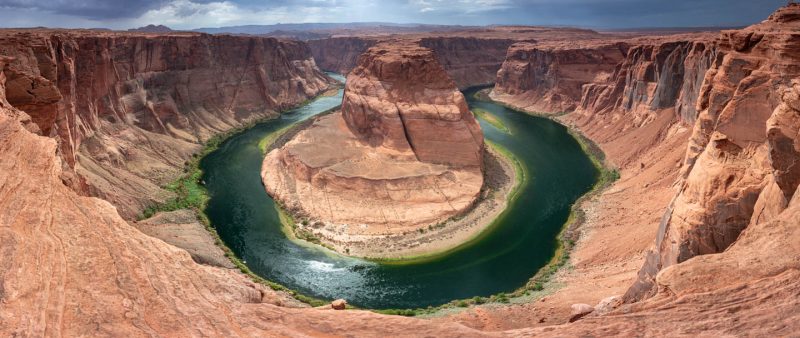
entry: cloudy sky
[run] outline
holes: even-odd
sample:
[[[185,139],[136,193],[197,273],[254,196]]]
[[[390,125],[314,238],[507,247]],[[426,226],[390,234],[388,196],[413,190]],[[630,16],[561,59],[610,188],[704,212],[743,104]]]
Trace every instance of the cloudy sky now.
[[[638,27],[719,26],[733,26],[746,25],[763,20],[774,10],[788,1],[784,0],[466,0],[223,0],[138,0],[132,1],[110,0],[0,0],[0,27],[27,27],[40,26],[74,28],[89,28],[100,27],[123,29],[151,24],[162,24],[179,29],[254,24],[325,22],[385,22],[475,25],[501,24],[562,25],[603,28]]]

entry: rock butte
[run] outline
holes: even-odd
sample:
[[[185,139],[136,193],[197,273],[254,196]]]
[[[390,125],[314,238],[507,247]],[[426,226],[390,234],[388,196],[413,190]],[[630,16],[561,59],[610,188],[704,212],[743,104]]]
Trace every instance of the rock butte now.
[[[0,31],[0,253],[0,334],[7,336],[194,336],[435,336],[439,337],[620,335],[625,336],[791,336],[800,330],[800,203],[796,165],[800,158],[800,86],[797,82],[800,61],[800,5],[784,6],[764,22],[747,28],[718,33],[626,39],[622,61],[600,78],[571,76],[570,86],[584,81],[580,92],[558,88],[558,83],[513,78],[512,74],[539,74],[512,71],[523,59],[509,59],[506,84],[536,84],[531,89],[561,101],[509,103],[522,107],[576,101],[576,112],[558,117],[598,143],[623,176],[607,191],[585,204],[586,222],[570,262],[575,267],[556,276],[562,288],[537,301],[509,306],[473,307],[460,313],[427,320],[361,312],[288,307],[289,299],[231,270],[196,263],[186,251],[144,234],[120,215],[134,209],[147,190],[132,190],[120,168],[133,172],[137,147],[129,147],[92,168],[116,172],[104,189],[88,189],[76,183],[73,164],[92,134],[104,136],[106,142],[121,142],[126,136],[147,135],[152,142],[161,138],[141,131],[146,115],[112,124],[102,103],[120,104],[118,92],[131,86],[105,86],[120,81],[114,70],[166,56],[183,70],[195,54],[157,47],[172,41],[212,45],[222,41],[250,43],[262,38],[192,35],[148,36],[90,31]],[[282,84],[326,82],[312,66],[301,72],[295,65],[310,64],[310,57],[282,58],[293,45],[302,50],[302,43],[275,43],[265,50],[280,56],[266,61]],[[559,29],[531,29],[541,45],[527,45],[544,53],[560,53],[546,45],[559,39]],[[218,129],[190,128],[205,136],[240,124],[247,119],[223,109],[216,112],[231,114]],[[568,325],[572,304],[597,304],[595,311]],[[208,125],[215,114],[190,113],[176,109],[192,125]],[[269,108],[299,101],[298,91],[267,91],[281,98]],[[138,41],[152,49],[116,49],[114,41]],[[186,156],[163,169],[164,177],[176,177]],[[620,43],[620,37],[597,34],[583,39],[569,33],[571,42],[598,38]],[[77,71],[99,63],[109,65],[109,72]],[[491,29],[491,34],[511,35],[525,27]],[[123,56],[142,61],[111,66],[109,62]],[[129,193],[129,198],[109,198],[115,190]],[[139,75],[146,87],[148,73],[120,72]],[[553,110],[539,113],[556,113],[565,108],[553,105]],[[246,78],[261,73],[258,66]],[[291,77],[277,76],[287,70]]]
[[[359,66],[348,75],[341,111],[319,118],[280,148],[271,151],[264,159],[262,177],[267,191],[297,218],[307,219],[309,228],[323,228],[320,233],[335,232],[356,235],[387,235],[411,231],[440,222],[466,211],[477,200],[483,184],[483,135],[463,96],[438,63],[431,50],[410,43],[398,41],[381,43],[371,48],[359,58]]]

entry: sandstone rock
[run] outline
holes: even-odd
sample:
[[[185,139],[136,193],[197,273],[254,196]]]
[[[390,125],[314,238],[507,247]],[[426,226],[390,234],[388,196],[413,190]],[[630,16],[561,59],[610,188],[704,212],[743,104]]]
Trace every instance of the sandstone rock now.
[[[343,310],[345,309],[347,304],[346,300],[342,299],[337,299],[333,301],[332,300],[331,305],[332,309],[337,310]]]
[[[569,320],[571,323],[578,320],[593,312],[595,308],[590,305],[581,303],[571,305],[571,316]]]
[[[418,39],[419,45],[431,49],[445,70],[459,88],[492,83],[498,70],[505,59],[506,50],[515,41],[511,39],[466,37],[458,36],[443,36],[441,37],[423,37]],[[385,38],[375,37],[335,37],[327,39],[312,40],[308,42],[315,59],[322,69],[331,70],[344,74],[348,73],[357,67],[359,56]],[[413,37],[408,37],[409,43],[418,40]]]
[[[373,146],[382,146],[403,152],[411,151],[419,161],[424,162],[457,166],[481,166],[483,145],[483,140],[480,128],[468,108],[465,99],[439,64],[430,50],[408,43],[395,42],[382,44],[372,48],[360,58],[358,67],[348,77],[347,88],[342,106],[342,114],[350,130],[363,141]]]
[[[707,72],[699,92],[699,112],[685,167],[686,181],[679,182],[681,203],[669,206],[658,241],[669,244],[652,253],[659,258],[663,252],[674,255],[672,243],[712,243],[723,252],[695,256],[666,267],[648,265],[655,291],[652,297],[600,316],[589,316],[570,324],[531,329],[526,321],[510,331],[479,331],[448,322],[380,315],[364,311],[336,312],[285,308],[262,303],[272,291],[254,287],[252,282],[237,272],[196,264],[185,251],[144,235],[122,219],[112,205],[99,199],[79,196],[63,184],[62,170],[67,167],[56,153],[59,146],[53,139],[34,134],[42,132],[26,113],[13,108],[5,99],[4,72],[0,73],[0,261],[0,335],[6,336],[346,336],[397,336],[413,334],[442,337],[478,336],[742,336],[791,336],[800,330],[800,247],[796,244],[800,234],[800,198],[791,164],[798,149],[796,84],[799,6],[785,7],[761,25],[738,32],[723,32],[713,67]],[[717,228],[730,215],[738,222],[751,213],[748,224],[732,243],[716,242]],[[593,124],[613,130],[635,118],[628,109],[607,110],[609,116],[593,115]],[[708,220],[709,229],[680,228],[674,220],[687,215]],[[730,193],[746,191],[759,176],[763,186],[749,211],[752,199]],[[669,133],[656,122],[632,129]],[[0,71],[10,61],[0,56]],[[686,212],[696,206],[710,212]],[[710,248],[692,244],[685,248]],[[727,173],[735,173],[729,185]],[[546,320],[538,315],[532,322]]]
[[[236,267],[217,244],[204,225],[199,222],[194,211],[184,209],[168,212],[161,212],[150,218],[133,223],[136,228],[148,235],[163,240],[168,243],[185,250],[191,255],[195,262],[232,269]]]
[[[517,106],[526,110],[542,113],[555,113],[573,111],[580,101],[584,85],[603,82],[613,75],[616,66],[625,58],[628,47],[624,42],[597,42],[544,44],[538,43],[518,43],[510,47],[505,61],[497,74],[496,85],[491,94],[491,98]]]
[[[792,5],[780,10],[761,24],[741,30],[723,32],[711,38],[706,33],[654,38],[625,39],[632,47],[609,80],[585,85],[578,111],[563,118],[602,144],[619,165],[630,165],[643,152],[674,135],[687,124],[694,127],[677,187],[679,192],[664,214],[658,232],[656,249],[647,255],[647,262],[640,272],[640,280],[623,298],[629,302],[649,297],[656,298],[624,306],[612,314],[621,316],[644,311],[671,315],[652,320],[668,323],[683,334],[706,332],[734,334],[740,330],[767,332],[778,331],[796,315],[789,314],[763,319],[739,317],[744,315],[759,316],[762,297],[791,297],[776,302],[772,305],[786,310],[798,305],[796,297],[789,296],[798,286],[789,280],[798,272],[787,261],[799,254],[783,239],[796,237],[787,224],[797,223],[790,202],[797,199],[795,173],[787,164],[796,162],[796,136],[795,117],[797,109],[792,108],[792,79],[797,78],[798,39],[797,28],[800,6]],[[632,321],[617,328],[603,324],[606,319],[587,318],[575,324],[573,334],[596,334],[599,327],[607,334],[632,330],[639,326]],[[717,304],[714,311],[733,311],[738,319],[735,328],[711,327],[703,323],[709,304]],[[677,333],[650,326],[647,334],[661,335]],[[525,331],[530,334],[543,334],[547,329]],[[765,264],[764,272],[755,272],[760,264]],[[768,327],[757,327],[762,322],[769,322]],[[683,81],[675,77],[682,72]]]
[[[427,37],[420,39],[419,44],[423,47],[431,49],[449,76],[456,84],[458,88],[463,89],[473,86],[495,83],[496,74],[505,60],[508,47],[516,40],[505,38],[483,38],[454,36],[456,37]]]
[[[599,315],[605,314],[613,310],[617,306],[621,303],[621,296],[611,296],[601,300],[594,308],[594,312]]]
[[[334,38],[312,40],[308,41],[308,45],[313,56],[318,65],[322,69],[332,71],[342,74],[347,74],[357,66],[359,56],[371,47],[378,43],[377,39],[362,37],[332,37]]]
[[[651,120],[654,113],[663,109],[672,108],[683,123],[692,124],[697,114],[694,106],[700,91],[700,87],[707,71],[717,54],[711,37],[706,34],[696,34],[662,38],[658,40],[636,40],[628,42],[632,45],[620,67],[613,76],[609,84],[592,84],[585,87],[578,110],[589,115],[593,112],[606,113],[613,111],[626,111],[632,113],[634,120],[628,122],[629,127],[640,127]]]
[[[171,193],[160,188],[176,178],[184,164],[200,147],[200,143],[214,135],[257,119],[277,116],[279,111],[302,102],[324,90],[331,81],[316,68],[308,47],[302,43],[266,38],[222,36],[189,33],[157,34],[35,30],[20,31],[6,30],[0,33],[0,54],[15,57],[6,67],[8,103],[31,116],[43,135],[59,139],[59,152],[69,169],[64,175],[78,176],[68,182],[81,194],[102,197],[117,206],[125,218],[134,219],[146,206],[171,198]]]
[[[445,32],[432,32],[421,34],[406,34],[386,35],[365,33],[355,36],[346,36],[318,39],[308,41],[315,60],[322,69],[331,70],[346,74],[356,68],[359,56],[369,48],[382,41],[401,39],[411,43],[416,43],[433,51],[442,66],[459,88],[464,89],[468,87],[493,83],[497,72],[505,60],[508,47],[515,42],[554,41],[573,41],[595,39],[602,36],[597,32],[590,30],[573,28],[496,26],[473,30]]]
[[[800,52],[796,47],[800,37],[797,31],[800,20],[792,19],[800,10],[800,6],[790,6],[779,11],[765,22],[737,31],[724,31],[717,42],[721,57],[717,58],[705,78],[697,104],[699,112],[682,170],[685,176],[678,194],[662,220],[654,252],[649,255],[638,281],[625,296],[628,301],[654,295],[657,291],[655,273],[664,268],[686,261],[694,256],[722,252],[738,239],[743,230],[773,219],[782,212],[797,190],[798,174],[789,164],[800,161],[797,111],[794,106],[797,91],[794,80],[800,75],[800,69],[794,66],[800,61]]]
[[[427,48],[403,42],[396,45],[382,44],[372,48],[360,58],[360,64],[348,77],[341,113],[336,113],[318,118],[311,126],[296,135],[281,148],[271,151],[265,158],[261,174],[266,190],[289,210],[309,219],[311,223],[324,223],[324,228],[311,230],[320,237],[342,243],[352,240],[351,234],[370,236],[401,233],[439,222],[465,211],[477,198],[483,183],[482,169],[483,137],[477,122],[468,109],[464,98]]]
[[[653,38],[619,39],[540,43],[518,43],[511,47],[503,67],[498,73],[497,84],[492,94],[493,98],[532,112],[549,114],[576,110],[583,115],[587,123],[615,112],[624,112],[631,115],[631,120],[626,121],[626,128],[638,128],[652,121],[656,112],[665,109],[674,109],[684,123],[692,124],[697,114],[694,106],[706,73],[717,54],[712,36],[706,32]]]

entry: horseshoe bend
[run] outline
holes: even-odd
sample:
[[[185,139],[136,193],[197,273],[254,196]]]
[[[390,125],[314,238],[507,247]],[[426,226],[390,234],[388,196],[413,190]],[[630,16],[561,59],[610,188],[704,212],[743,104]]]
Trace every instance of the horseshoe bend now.
[[[678,6],[673,14],[641,2],[628,4],[658,27],[677,27],[695,19],[694,28],[631,28],[644,21],[605,9],[587,17],[565,11],[556,27],[508,24],[549,22],[533,4],[472,2],[476,10],[461,13],[451,1],[351,9],[357,23],[250,25],[246,10],[272,21],[272,7],[247,7],[239,1],[203,3],[188,1],[127,7],[124,19],[103,11],[116,5],[102,2],[95,11],[63,3],[48,10],[16,3],[3,9],[13,14],[2,27],[45,25],[54,14],[66,28],[0,28],[0,334],[4,336],[435,336],[439,337],[614,336],[791,336],[800,330],[800,168],[800,4],[742,2],[716,13],[725,20]],[[389,14],[430,22],[482,17],[487,26],[373,23]],[[78,29],[87,25],[117,28],[155,18],[185,30],[152,25],[130,30]],[[569,27],[582,19],[611,27],[600,31]],[[235,22],[243,25],[198,29],[200,22]],[[305,4],[293,4],[298,21],[307,22]],[[695,28],[738,22],[741,28]]]
[[[321,231],[310,230],[343,252],[373,257],[384,256],[385,253],[369,251],[366,247],[377,247],[390,252],[398,234],[419,235],[418,230],[427,230],[455,216],[460,216],[476,203],[483,187],[483,136],[477,121],[468,109],[466,101],[429,49],[406,42],[386,42],[371,48],[361,56],[357,67],[348,76],[341,111],[317,119],[279,149],[272,150],[265,158],[262,175],[266,190],[312,229],[320,226]],[[413,245],[395,252],[406,253],[414,249]]]

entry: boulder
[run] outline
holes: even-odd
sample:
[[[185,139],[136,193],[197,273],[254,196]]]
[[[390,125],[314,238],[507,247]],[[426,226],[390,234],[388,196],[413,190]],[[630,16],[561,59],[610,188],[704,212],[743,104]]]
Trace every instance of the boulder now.
[[[583,317],[591,313],[595,310],[593,306],[583,303],[579,303],[571,305],[571,316],[568,322],[573,322],[578,320]]]
[[[331,302],[331,308],[335,310],[343,310],[346,308],[347,304],[346,300],[342,299],[337,299]]]

